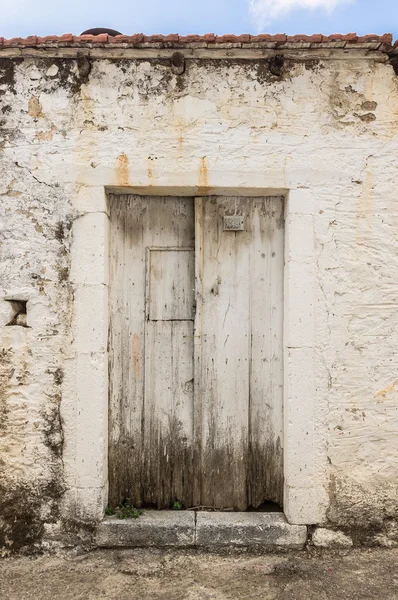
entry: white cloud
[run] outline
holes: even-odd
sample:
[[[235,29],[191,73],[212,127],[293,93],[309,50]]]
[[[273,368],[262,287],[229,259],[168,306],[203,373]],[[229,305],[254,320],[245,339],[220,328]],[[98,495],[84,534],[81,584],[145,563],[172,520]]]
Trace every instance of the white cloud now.
[[[329,13],[339,5],[351,2],[353,0],[249,0],[250,11],[255,20],[259,30],[264,26],[294,10],[301,9],[320,9]]]

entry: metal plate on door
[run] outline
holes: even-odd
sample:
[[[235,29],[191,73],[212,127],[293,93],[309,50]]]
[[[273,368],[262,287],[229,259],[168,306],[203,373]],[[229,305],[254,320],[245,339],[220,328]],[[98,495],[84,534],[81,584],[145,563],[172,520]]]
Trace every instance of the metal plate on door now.
[[[244,216],[238,215],[233,215],[231,216],[224,216],[223,227],[224,231],[244,231]]]

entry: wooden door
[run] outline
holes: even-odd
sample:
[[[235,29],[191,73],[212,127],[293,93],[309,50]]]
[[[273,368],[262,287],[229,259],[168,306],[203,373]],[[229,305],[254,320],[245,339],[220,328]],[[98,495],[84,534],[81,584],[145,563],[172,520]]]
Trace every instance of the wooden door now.
[[[130,497],[135,504],[169,507],[176,499],[188,506],[192,505],[193,398],[193,330],[194,308],[194,206],[192,198],[145,197],[124,195],[110,197],[111,246],[110,295],[110,399],[109,422],[109,502],[115,505]]]
[[[240,510],[258,506],[266,500],[282,502],[282,329],[283,213],[282,198],[236,198],[214,197],[194,199],[124,196],[110,196],[111,226],[110,317],[109,496],[111,505],[130,497],[135,504],[168,508],[175,500],[187,507],[201,505]],[[244,220],[241,231],[231,230],[229,216],[240,215]]]
[[[195,415],[194,420],[197,469],[196,467],[195,499],[204,505],[244,510],[250,506],[257,507],[267,499],[282,504],[283,484],[282,428],[282,379],[283,273],[284,251],[283,201],[281,197],[257,198],[208,197],[196,199],[196,278],[197,308],[195,326]],[[244,220],[234,224],[243,230],[229,230],[232,215],[240,215]]]

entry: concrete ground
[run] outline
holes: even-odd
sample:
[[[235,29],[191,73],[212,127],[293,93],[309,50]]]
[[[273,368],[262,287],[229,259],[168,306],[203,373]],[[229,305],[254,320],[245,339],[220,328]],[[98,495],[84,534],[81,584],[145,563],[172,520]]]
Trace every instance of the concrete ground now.
[[[326,552],[305,552],[256,555],[244,552],[219,555],[187,550],[135,550],[101,550],[88,553],[72,553],[61,556],[21,557],[0,559],[0,598],[6,600],[28,599],[43,600],[213,600],[330,600],[398,600],[398,549],[379,549]]]

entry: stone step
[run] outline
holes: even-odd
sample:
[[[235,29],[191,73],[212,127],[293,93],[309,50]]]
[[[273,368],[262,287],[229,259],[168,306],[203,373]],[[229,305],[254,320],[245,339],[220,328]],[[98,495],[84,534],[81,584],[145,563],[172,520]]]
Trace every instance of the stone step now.
[[[306,542],[307,536],[307,526],[289,524],[282,513],[241,513],[237,512],[225,513],[198,512],[196,526],[196,545],[204,547],[217,546],[251,546],[295,548],[302,548]]]
[[[229,546],[240,547],[253,547],[299,549],[304,547],[307,537],[307,527],[302,525],[290,525],[282,513],[244,513],[173,511],[146,511],[139,518],[120,520],[115,517],[105,518],[98,527],[96,535],[96,546],[101,547],[221,547]]]

